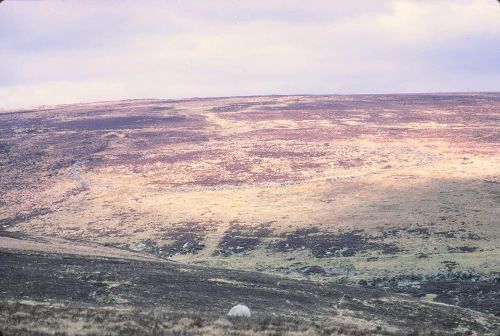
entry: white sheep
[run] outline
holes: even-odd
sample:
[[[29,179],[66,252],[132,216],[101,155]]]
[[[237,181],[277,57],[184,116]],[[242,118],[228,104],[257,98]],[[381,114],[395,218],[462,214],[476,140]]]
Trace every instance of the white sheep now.
[[[249,318],[251,315],[250,309],[245,305],[241,304],[238,304],[233,307],[232,307],[228,313],[228,316],[247,317]]]

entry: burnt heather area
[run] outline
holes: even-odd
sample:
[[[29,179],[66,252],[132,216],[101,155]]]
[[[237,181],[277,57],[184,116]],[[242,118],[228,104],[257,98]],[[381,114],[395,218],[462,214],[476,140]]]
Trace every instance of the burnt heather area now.
[[[331,318],[349,316],[371,322],[374,332],[381,332],[390,326],[399,328],[401,334],[408,330],[457,332],[464,329],[481,333],[490,332],[499,327],[499,319],[490,315],[475,313],[457,307],[427,303],[377,290],[293,280],[258,273],[187,266],[170,262],[150,262],[65,255],[11,252],[4,250],[0,252],[0,330],[5,334],[15,333],[30,335],[36,334],[32,321],[39,323],[38,328],[49,327],[52,331],[63,327],[60,321],[71,320],[89,324],[100,325],[104,322],[114,323],[118,319],[125,324],[108,334],[143,334],[157,330],[162,316],[176,324],[181,316],[190,317],[189,325],[194,324],[200,328],[224,316],[231,306],[239,302],[247,304],[254,313],[251,327],[258,331],[291,329],[300,330],[308,326],[330,333],[341,325]],[[156,315],[152,314],[148,317],[136,311],[148,312],[157,309]],[[228,328],[238,328],[238,321],[229,324]],[[47,309],[47,305],[53,305],[54,309]],[[130,319],[136,323],[124,323]]]

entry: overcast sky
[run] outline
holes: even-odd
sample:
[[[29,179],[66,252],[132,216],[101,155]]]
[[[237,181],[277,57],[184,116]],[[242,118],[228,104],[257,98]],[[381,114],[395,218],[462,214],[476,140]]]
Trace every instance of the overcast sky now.
[[[313,0],[232,0],[134,1],[118,0],[96,1],[26,1],[6,0],[0,4],[0,108],[132,98],[165,98],[273,94],[371,93],[477,91],[500,91],[500,4],[495,0]]]

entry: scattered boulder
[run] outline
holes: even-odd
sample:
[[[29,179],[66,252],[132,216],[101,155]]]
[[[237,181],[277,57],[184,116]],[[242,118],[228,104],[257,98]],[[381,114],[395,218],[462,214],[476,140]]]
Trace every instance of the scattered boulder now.
[[[232,307],[228,313],[228,316],[244,317],[248,317],[248,319],[251,315],[250,309],[245,305],[241,304],[238,304],[233,307]]]
[[[301,269],[301,272],[305,275],[311,275],[315,274],[322,275],[326,275],[326,272],[324,268],[320,266],[314,265],[312,266],[308,266]]]

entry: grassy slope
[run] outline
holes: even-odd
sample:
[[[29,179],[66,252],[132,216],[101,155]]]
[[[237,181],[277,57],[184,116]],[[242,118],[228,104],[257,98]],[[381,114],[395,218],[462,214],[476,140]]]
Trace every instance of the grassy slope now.
[[[229,331],[233,328],[301,331],[311,328],[319,332],[342,327],[360,330],[383,330],[398,333],[413,329],[455,332],[469,330],[483,333],[498,330],[500,320],[494,316],[447,305],[430,303],[373,289],[362,289],[331,284],[322,284],[305,280],[299,281],[259,273],[190,266],[171,262],[142,261],[100,256],[83,256],[21,250],[1,250],[0,255],[0,296],[1,302],[0,329],[7,333],[25,330],[26,334],[33,334],[38,330],[66,330],[68,323],[78,332],[91,334],[95,327],[105,334],[140,333],[148,334],[155,328],[168,330],[180,323],[194,324],[193,335],[201,328],[211,328],[222,323]],[[239,302],[247,304],[253,311],[252,323],[226,321],[224,317],[230,307]],[[189,317],[192,322],[178,322],[183,317]]]

